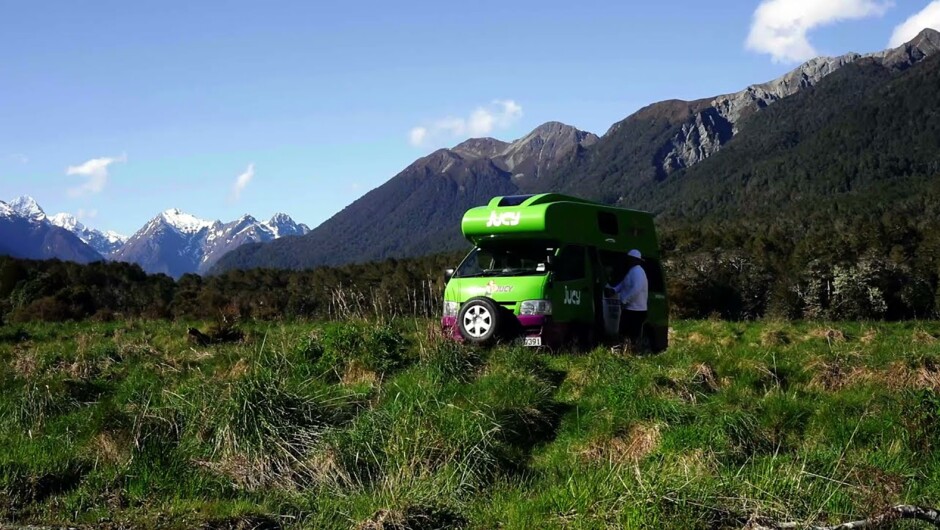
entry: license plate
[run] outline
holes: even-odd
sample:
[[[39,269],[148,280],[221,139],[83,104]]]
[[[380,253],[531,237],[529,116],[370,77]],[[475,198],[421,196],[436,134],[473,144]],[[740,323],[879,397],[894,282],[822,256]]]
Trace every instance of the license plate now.
[[[524,341],[524,345],[528,347],[537,347],[541,346],[541,337],[525,337]]]

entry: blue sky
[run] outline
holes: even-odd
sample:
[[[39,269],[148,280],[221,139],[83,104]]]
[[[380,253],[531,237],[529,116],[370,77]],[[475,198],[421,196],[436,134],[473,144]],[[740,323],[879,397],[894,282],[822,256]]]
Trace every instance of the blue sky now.
[[[733,91],[782,75],[809,55],[876,51],[919,24],[940,27],[940,1],[835,0],[697,1],[646,2],[590,1],[367,2],[175,2],[0,0],[0,200],[29,193],[49,212],[77,213],[91,226],[130,234],[163,209],[177,207],[204,218],[230,220],[246,212],[265,218],[280,210],[314,226],[430,151],[481,134],[511,141],[547,120],[559,120],[599,134],[640,107],[667,98],[695,99]]]

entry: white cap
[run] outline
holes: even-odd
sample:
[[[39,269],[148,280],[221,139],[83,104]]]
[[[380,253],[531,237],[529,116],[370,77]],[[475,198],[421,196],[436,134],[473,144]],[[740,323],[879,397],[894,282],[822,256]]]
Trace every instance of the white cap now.
[[[640,251],[636,249],[633,249],[628,252],[628,256],[642,260],[642,256]]]

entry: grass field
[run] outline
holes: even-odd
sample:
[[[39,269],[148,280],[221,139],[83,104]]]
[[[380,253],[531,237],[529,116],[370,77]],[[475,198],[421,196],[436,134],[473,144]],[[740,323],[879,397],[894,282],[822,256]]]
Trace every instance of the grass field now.
[[[0,523],[153,528],[742,528],[753,515],[781,521],[834,522],[866,516],[898,502],[940,505],[940,326],[936,323],[739,323],[691,321],[676,322],[669,351],[656,355],[624,354],[601,348],[585,353],[541,353],[510,346],[475,351],[438,339],[432,322],[316,324],[249,323],[241,343],[199,346],[187,341],[187,323],[133,322],[0,327]]]

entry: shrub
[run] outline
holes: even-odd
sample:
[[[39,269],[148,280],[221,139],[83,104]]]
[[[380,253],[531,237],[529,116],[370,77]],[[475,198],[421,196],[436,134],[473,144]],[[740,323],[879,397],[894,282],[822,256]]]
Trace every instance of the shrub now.
[[[380,373],[386,373],[402,367],[405,362],[404,354],[406,342],[402,334],[388,324],[370,325],[359,323],[336,323],[325,326],[319,339],[309,337],[302,348],[309,354],[319,354],[318,366],[323,374],[332,374],[336,380],[340,378],[354,361],[365,369]]]

